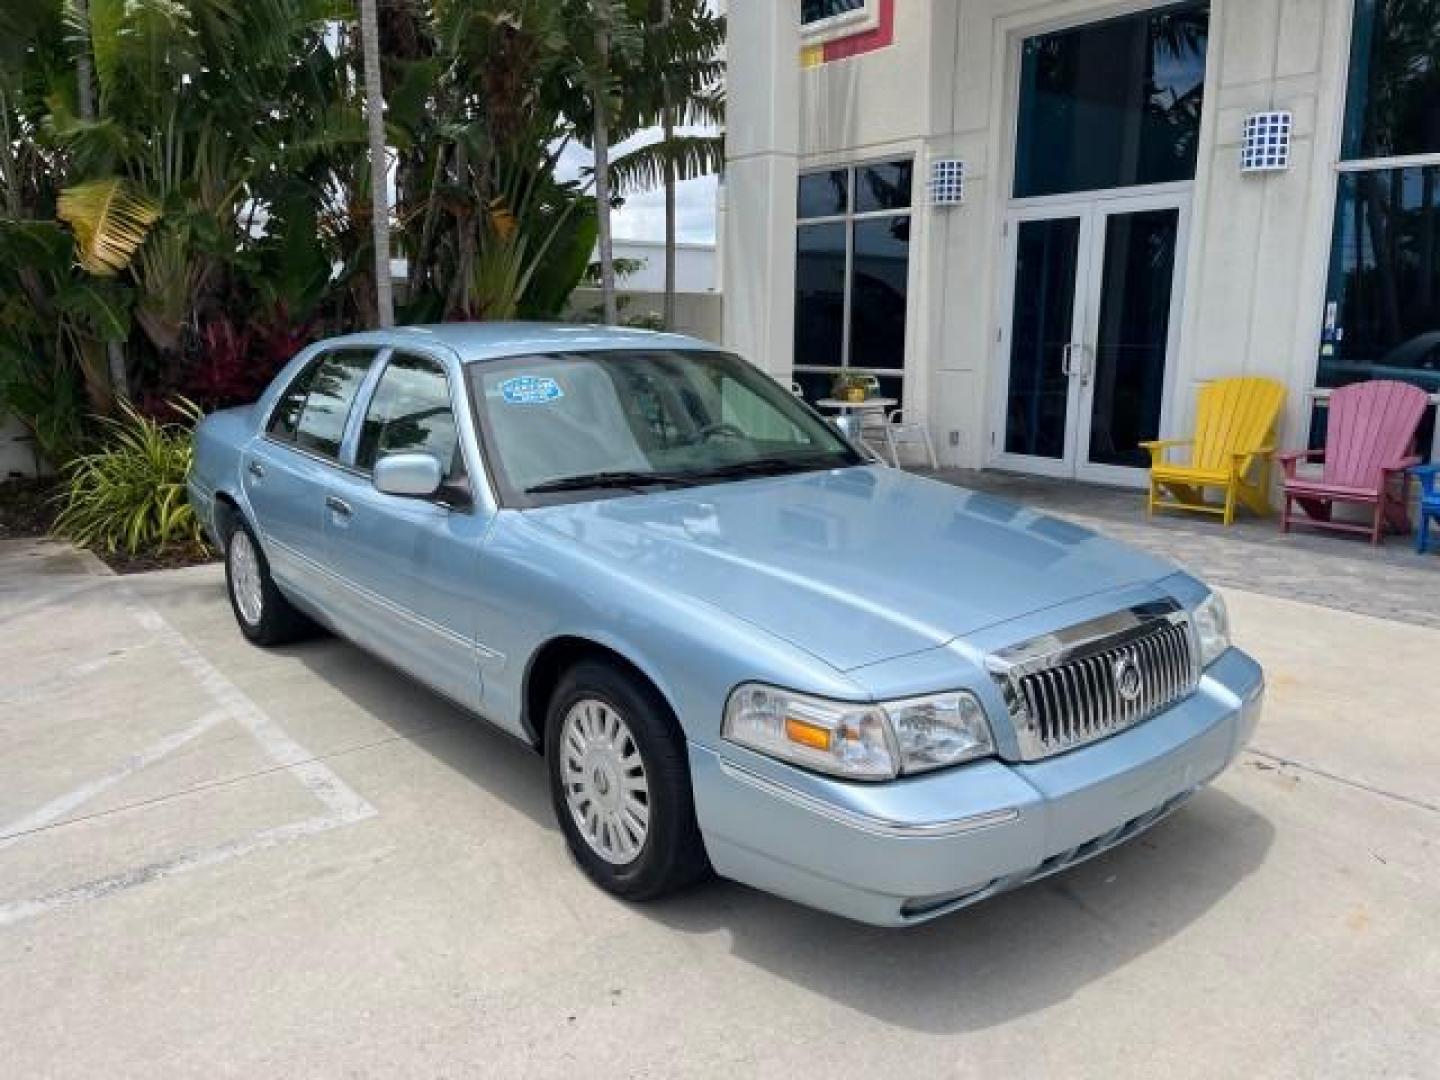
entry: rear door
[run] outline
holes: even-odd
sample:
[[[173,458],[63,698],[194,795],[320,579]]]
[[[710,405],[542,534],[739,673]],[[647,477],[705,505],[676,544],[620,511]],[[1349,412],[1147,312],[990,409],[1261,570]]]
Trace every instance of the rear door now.
[[[471,497],[474,462],[468,460],[457,418],[464,399],[458,369],[452,373],[438,357],[397,350],[383,360],[383,367],[365,403],[348,452],[350,467],[333,475],[324,516],[329,566],[343,584],[336,599],[346,634],[452,698],[472,708],[479,705],[482,663],[489,651],[477,641],[477,616],[483,602],[482,544],[493,514],[484,501]],[[370,479],[375,463],[389,453],[429,453],[441,463],[446,483],[436,498],[399,497],[378,492]]]
[[[324,497],[339,467],[339,456],[350,411],[378,351],[373,348],[345,348],[320,353],[301,369],[278,400],[260,437],[252,441],[242,456],[242,474],[246,496],[273,576],[287,594],[305,599],[328,615],[328,591],[316,568],[324,564],[326,538],[323,529]]]

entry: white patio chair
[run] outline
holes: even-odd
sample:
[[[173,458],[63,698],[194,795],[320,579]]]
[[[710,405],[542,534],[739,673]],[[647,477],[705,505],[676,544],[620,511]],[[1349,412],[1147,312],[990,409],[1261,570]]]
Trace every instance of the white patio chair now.
[[[890,455],[892,465],[897,468],[901,467],[899,452],[899,445],[918,443],[924,447],[931,467],[934,471],[939,469],[938,460],[927,424],[923,421],[909,421],[905,419],[903,409],[894,409],[885,418],[883,435]]]
[[[833,420],[834,426],[864,453],[873,462],[890,467],[890,463],[880,448],[865,437],[863,419],[860,415],[837,416]]]

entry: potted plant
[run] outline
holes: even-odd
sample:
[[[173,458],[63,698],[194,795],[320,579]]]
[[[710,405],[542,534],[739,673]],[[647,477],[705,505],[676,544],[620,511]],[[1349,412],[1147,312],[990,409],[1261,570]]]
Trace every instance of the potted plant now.
[[[865,376],[846,372],[837,376],[832,385],[832,395],[835,399],[853,403],[862,403],[867,399],[869,390]]]

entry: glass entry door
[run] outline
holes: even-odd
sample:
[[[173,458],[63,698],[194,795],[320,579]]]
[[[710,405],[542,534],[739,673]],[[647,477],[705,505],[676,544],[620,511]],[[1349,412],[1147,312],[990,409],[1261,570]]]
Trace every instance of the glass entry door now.
[[[1003,467],[1117,483],[1142,484],[1148,456],[1139,443],[1160,437],[1178,325],[1178,273],[1188,217],[1181,196],[1169,195],[1095,199],[1017,211],[1007,225],[1009,325],[999,335],[1003,398],[992,446],[992,462]]]

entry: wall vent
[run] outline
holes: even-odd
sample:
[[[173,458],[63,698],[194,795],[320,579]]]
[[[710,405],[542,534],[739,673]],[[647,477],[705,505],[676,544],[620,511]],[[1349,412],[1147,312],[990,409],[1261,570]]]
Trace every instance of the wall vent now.
[[[1246,118],[1241,153],[1241,173],[1257,173],[1283,171],[1289,169],[1293,120],[1293,114],[1288,111],[1269,111],[1254,114]]]
[[[940,207],[961,205],[964,200],[965,174],[965,162],[957,159],[940,159],[931,161],[929,183],[929,195],[931,204]]]

